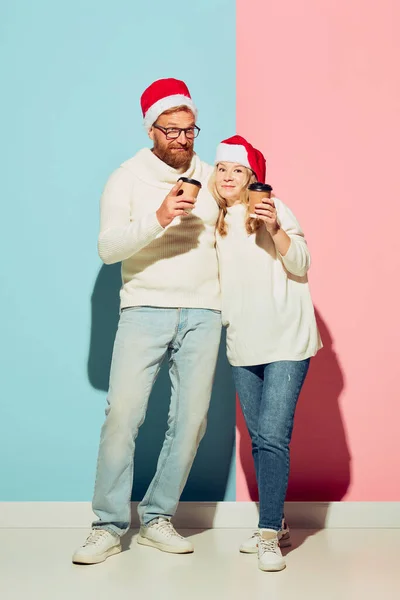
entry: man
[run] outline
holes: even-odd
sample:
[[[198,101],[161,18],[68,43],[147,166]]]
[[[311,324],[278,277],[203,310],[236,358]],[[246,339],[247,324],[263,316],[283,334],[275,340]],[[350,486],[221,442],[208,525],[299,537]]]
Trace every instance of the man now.
[[[167,552],[188,553],[193,551],[192,543],[178,534],[171,523],[200,442],[204,434],[221,333],[220,294],[215,246],[215,226],[219,209],[206,188],[211,169],[194,154],[194,140],[200,131],[196,124],[197,112],[185,83],[174,79],[163,79],[155,82],[142,94],[141,103],[145,126],[153,143],[152,150],[145,148],[119,167],[108,180],[101,201],[101,221],[98,245],[100,257],[107,265],[122,261],[121,313],[113,353],[105,422],[101,434],[93,508],[98,519],[84,545],[75,552],[72,562],[87,564],[98,563],[121,551],[120,538],[129,528],[135,440],[146,413],[148,399],[162,362],[168,355],[171,384],[171,397],[167,431],[154,477],[138,509],[141,525],[138,542]],[[179,194],[181,184],[176,183],[181,176],[196,179],[203,184],[197,199]]]

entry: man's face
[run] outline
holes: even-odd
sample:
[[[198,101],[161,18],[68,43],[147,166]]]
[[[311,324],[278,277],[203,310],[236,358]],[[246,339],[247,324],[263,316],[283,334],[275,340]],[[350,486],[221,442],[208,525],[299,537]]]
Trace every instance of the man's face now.
[[[171,167],[184,172],[189,168],[194,152],[194,139],[188,139],[183,131],[177,139],[167,139],[166,134],[152,125],[148,135],[153,141],[154,145],[153,150],[157,157]],[[166,128],[186,129],[195,126],[195,119],[193,113],[182,110],[178,110],[173,112],[161,114],[154,125]]]

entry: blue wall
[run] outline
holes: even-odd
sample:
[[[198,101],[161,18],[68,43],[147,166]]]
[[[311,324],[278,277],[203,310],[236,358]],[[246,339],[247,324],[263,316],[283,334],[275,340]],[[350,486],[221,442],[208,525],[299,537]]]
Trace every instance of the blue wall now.
[[[0,454],[1,458],[0,501],[45,500],[85,501],[91,500],[100,427],[103,422],[109,363],[118,315],[119,266],[103,267],[96,253],[99,198],[107,177],[119,164],[149,142],[143,130],[139,102],[140,93],[154,79],[169,76],[185,79],[199,108],[199,125],[203,128],[195,149],[204,160],[212,161],[217,142],[235,132],[235,0],[177,0],[172,7],[162,0],[141,3],[130,0],[100,1],[70,0],[66,2],[39,0],[34,3],[3,1],[0,18],[1,59],[3,63],[1,108],[2,230],[0,238],[2,263],[1,324],[2,412],[0,420]],[[207,431],[183,497],[187,500],[235,500],[234,431],[234,393],[227,364],[222,349]],[[167,373],[162,373],[151,398],[148,416],[138,438],[134,498],[140,497],[151,477],[166,425],[169,387]]]

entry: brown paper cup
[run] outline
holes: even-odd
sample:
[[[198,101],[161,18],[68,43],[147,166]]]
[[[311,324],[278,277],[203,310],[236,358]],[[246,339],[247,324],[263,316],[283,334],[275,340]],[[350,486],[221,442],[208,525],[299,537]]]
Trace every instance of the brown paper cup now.
[[[185,195],[192,198],[196,199],[200,190],[202,186],[201,182],[196,180],[182,177],[177,181],[183,183],[177,195]]]
[[[249,195],[249,213],[250,217],[254,218],[258,218],[254,211],[255,211],[255,205],[261,203],[264,198],[271,198],[272,187],[269,185],[256,182],[252,184],[248,187]]]

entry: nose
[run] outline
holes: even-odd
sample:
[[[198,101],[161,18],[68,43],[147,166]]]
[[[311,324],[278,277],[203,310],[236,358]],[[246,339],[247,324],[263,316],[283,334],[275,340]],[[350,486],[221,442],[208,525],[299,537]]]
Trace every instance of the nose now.
[[[232,175],[229,173],[227,171],[224,177],[224,181],[228,182],[231,181],[232,181]]]
[[[181,131],[178,137],[179,138],[176,138],[178,142],[182,144],[186,144],[187,142],[186,132],[182,131]]]

